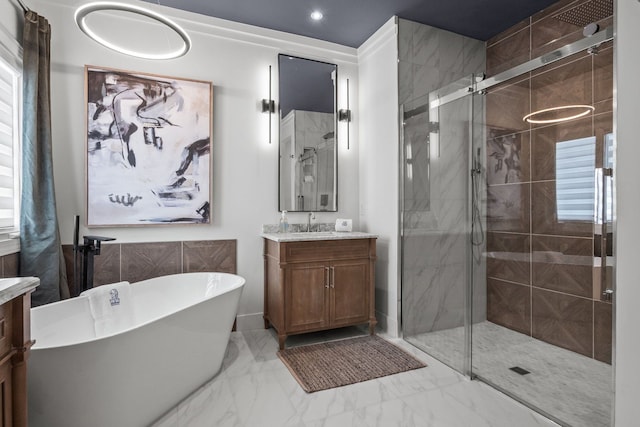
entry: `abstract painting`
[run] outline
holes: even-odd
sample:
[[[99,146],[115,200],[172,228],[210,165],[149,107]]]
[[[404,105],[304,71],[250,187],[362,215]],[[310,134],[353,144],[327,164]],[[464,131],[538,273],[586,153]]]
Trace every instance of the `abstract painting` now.
[[[87,169],[87,221],[89,226],[143,225],[153,224],[205,224],[210,222],[211,178],[212,84],[208,82],[167,77],[89,66],[85,66],[87,130],[86,149]]]

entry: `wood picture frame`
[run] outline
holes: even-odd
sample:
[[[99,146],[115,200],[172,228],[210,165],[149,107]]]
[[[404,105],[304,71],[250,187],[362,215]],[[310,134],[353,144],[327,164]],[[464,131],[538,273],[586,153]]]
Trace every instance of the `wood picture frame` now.
[[[87,65],[85,69],[86,132],[86,177],[87,225],[91,227],[181,224],[209,224],[211,220],[212,180],[212,102],[213,88],[211,82],[163,76]]]

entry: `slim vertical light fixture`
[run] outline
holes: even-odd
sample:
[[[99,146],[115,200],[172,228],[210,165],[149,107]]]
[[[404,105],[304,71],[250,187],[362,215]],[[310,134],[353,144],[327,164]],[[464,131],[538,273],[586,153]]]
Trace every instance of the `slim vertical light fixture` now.
[[[272,67],[273,66],[269,65],[269,78],[268,99],[262,99],[262,111],[263,113],[267,112],[269,115],[269,119],[268,129],[269,135],[268,140],[270,145],[272,142],[272,121],[271,114],[275,112],[275,103],[272,97]]]
[[[346,82],[346,109],[340,109],[338,112],[338,121],[347,121],[347,149],[350,150],[350,133],[349,124],[352,118],[351,116],[351,112],[349,104],[349,80],[347,77]]]

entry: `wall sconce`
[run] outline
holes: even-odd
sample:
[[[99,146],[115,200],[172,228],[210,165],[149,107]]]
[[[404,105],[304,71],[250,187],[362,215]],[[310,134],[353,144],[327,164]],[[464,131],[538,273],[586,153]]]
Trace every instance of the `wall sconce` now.
[[[276,101],[272,100],[263,99],[262,102],[262,112],[275,113],[275,102]]]
[[[261,108],[262,113],[268,113],[269,117],[268,121],[269,123],[268,128],[269,136],[268,140],[270,145],[272,142],[272,120],[271,116],[275,111],[275,102],[272,98],[272,67],[273,66],[269,65],[269,76],[268,93],[269,99],[262,99],[261,105],[262,109]]]
[[[349,124],[352,119],[351,111],[349,105],[349,79],[346,79],[346,109],[340,109],[338,112],[338,121],[343,122],[347,122],[347,149],[350,149],[350,139]]]

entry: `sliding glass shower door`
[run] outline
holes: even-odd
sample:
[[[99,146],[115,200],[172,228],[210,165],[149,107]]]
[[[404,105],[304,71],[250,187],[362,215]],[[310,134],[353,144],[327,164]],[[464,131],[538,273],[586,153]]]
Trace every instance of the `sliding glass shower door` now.
[[[524,64],[531,68],[484,80],[470,76],[402,107],[402,328],[405,339],[456,370],[485,382],[564,425],[585,427],[610,426],[612,393],[612,254],[613,182],[615,176],[612,101],[613,44],[604,36],[596,48],[569,50],[575,53],[551,64]]]
[[[403,107],[403,158],[402,273],[402,317],[404,338],[458,371],[469,372],[470,329],[466,326],[470,310],[468,286],[472,272],[470,262],[471,250],[469,243],[471,213],[469,199],[469,171],[473,161],[470,157],[473,126],[472,116],[475,94],[460,98],[451,102],[439,103],[449,95],[472,86],[474,76],[470,76]]]
[[[487,184],[486,287],[486,320],[472,325],[473,374],[542,412],[564,425],[591,427],[611,425],[612,379],[611,365],[612,309],[610,298],[612,287],[612,219],[613,131],[611,104],[613,96],[611,73],[613,48],[610,41],[594,49],[567,56],[559,63],[535,68],[530,72],[491,86],[486,92],[485,134],[486,140],[485,174]]]

